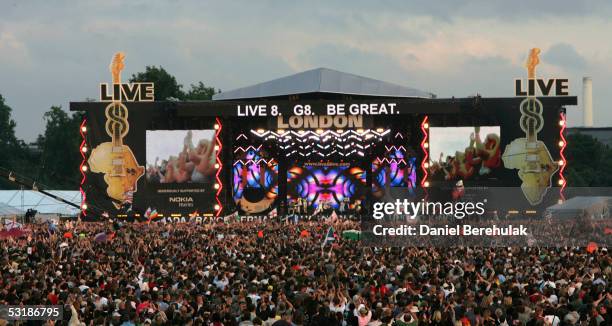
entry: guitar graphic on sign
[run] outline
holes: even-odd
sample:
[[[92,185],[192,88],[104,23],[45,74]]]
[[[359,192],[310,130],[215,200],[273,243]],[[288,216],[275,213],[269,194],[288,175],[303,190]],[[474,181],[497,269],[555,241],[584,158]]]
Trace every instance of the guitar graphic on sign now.
[[[531,94],[520,103],[521,118],[520,121],[520,127],[525,133],[525,138],[518,138],[512,141],[506,148],[502,157],[505,168],[515,169],[519,170],[518,175],[522,182],[521,188],[526,198],[531,205],[536,205],[542,202],[543,198],[551,184],[551,179],[553,175],[558,169],[558,165],[553,160],[549,151],[545,144],[537,138],[538,133],[543,129],[544,121],[542,114],[543,110],[543,105],[535,96],[535,94]],[[535,68],[540,62],[538,56],[541,49],[533,48],[530,52],[527,63],[528,75],[528,79],[535,79]]]
[[[120,101],[113,100],[105,109],[106,122],[105,127],[107,133],[111,138],[111,142],[102,143],[94,148],[88,162],[92,172],[104,174],[104,180],[107,185],[106,191],[109,197],[115,200],[113,203],[117,209],[120,205],[117,203],[131,202],[133,193],[137,191],[137,182],[140,177],[144,175],[145,167],[139,165],[131,149],[122,143],[129,130],[128,115],[128,108]],[[123,61],[125,57],[124,53],[119,52],[114,55],[110,68],[114,84],[121,84],[121,78],[120,74],[124,67]]]

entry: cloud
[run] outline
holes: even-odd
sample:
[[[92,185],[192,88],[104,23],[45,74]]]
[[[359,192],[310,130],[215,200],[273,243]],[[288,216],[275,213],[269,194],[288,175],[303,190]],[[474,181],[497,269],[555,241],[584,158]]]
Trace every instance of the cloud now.
[[[323,67],[387,81],[400,80],[405,80],[408,73],[395,58],[384,53],[365,50],[342,44],[323,43],[303,51],[298,58],[302,64],[307,69]],[[416,60],[413,55],[409,59]]]
[[[30,57],[29,52],[27,48],[24,43],[17,38],[13,33],[6,31],[0,30],[0,59],[4,64],[9,65],[23,67],[28,67],[30,63]]]
[[[203,1],[157,2],[137,0],[70,1],[66,0],[31,2],[13,0],[3,5],[0,14],[0,91],[14,110],[18,136],[32,141],[43,129],[42,113],[52,105],[67,107],[69,102],[97,96],[97,84],[109,79],[108,65],[113,52],[121,50],[127,53],[125,77],[142,70],[147,65],[161,65],[186,86],[199,81],[224,90],[237,88],[321,66],[383,80],[435,93],[442,97],[480,93],[484,96],[506,96],[513,94],[511,79],[525,75],[524,60],[529,47],[545,48],[538,72],[541,76],[569,77],[575,94],[579,92],[580,77],[587,74],[593,76],[596,119],[600,124],[612,125],[612,111],[605,106],[612,101],[612,93],[604,91],[612,86],[612,46],[604,41],[612,28],[612,2],[600,0],[580,2],[570,0],[516,1],[489,0],[419,1],[366,0],[293,2],[287,1]]]
[[[587,68],[587,60],[577,52],[576,48],[572,45],[567,43],[556,43],[543,53],[542,59],[549,63],[562,67],[569,70],[581,70]]]

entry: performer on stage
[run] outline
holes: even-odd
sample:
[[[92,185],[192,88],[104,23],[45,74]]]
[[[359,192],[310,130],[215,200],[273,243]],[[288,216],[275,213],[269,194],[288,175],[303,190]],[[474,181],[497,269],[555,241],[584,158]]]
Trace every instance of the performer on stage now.
[[[295,211],[297,214],[301,214],[301,208],[302,206],[301,201],[302,203],[302,198],[300,197],[298,197],[296,201],[293,202],[293,206]]]
[[[308,213],[308,200],[305,198],[304,197],[302,203],[303,213],[306,214]]]

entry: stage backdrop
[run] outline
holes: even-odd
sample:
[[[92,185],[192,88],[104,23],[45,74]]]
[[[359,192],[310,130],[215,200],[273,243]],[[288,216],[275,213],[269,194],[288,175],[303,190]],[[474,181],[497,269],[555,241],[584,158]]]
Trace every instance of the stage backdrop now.
[[[478,105],[462,109],[462,113],[454,116],[440,115],[430,115],[428,147],[429,155],[428,165],[429,199],[451,200],[451,193],[459,187],[478,191],[487,195],[490,205],[501,210],[542,210],[558,201],[559,193],[560,129],[559,121],[562,108],[554,101],[542,98],[541,110],[533,114],[521,106],[523,98],[483,98]]]
[[[159,109],[156,104],[146,104],[124,103],[120,106],[115,103],[103,110],[87,110],[88,124],[87,142],[92,150],[87,161],[90,169],[84,187],[87,197],[87,201],[91,214],[101,214],[105,212],[112,216],[128,216],[132,213],[140,213],[143,217],[147,211],[156,211],[158,215],[167,216],[178,213],[183,216],[210,214],[214,213],[215,195],[215,134],[213,118],[203,117],[188,119],[178,119],[174,117],[168,117],[168,112]]]

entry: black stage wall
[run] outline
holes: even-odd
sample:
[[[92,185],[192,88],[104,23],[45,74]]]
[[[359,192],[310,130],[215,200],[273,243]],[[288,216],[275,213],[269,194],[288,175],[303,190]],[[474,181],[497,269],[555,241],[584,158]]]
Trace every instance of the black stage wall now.
[[[72,102],[71,110],[86,111],[86,163],[89,167],[83,187],[89,214],[127,215],[131,212],[143,214],[149,208],[163,215],[223,215],[233,212],[237,206],[245,205],[236,195],[240,174],[234,169],[254,155],[264,159],[255,175],[261,183],[270,185],[259,195],[267,204],[267,210],[253,209],[263,213],[280,206],[285,212],[287,201],[287,185],[291,180],[287,176],[292,167],[305,163],[341,162],[349,167],[340,173],[346,175],[351,167],[359,167],[353,182],[364,182],[368,188],[376,187],[377,180],[369,166],[377,158],[385,156],[389,146],[404,146],[408,156],[415,158],[416,184],[421,188],[424,175],[422,164],[427,151],[428,196],[441,196],[461,180],[465,187],[520,187],[522,183],[517,169],[505,167],[504,154],[514,140],[527,137],[520,126],[523,115],[519,108],[522,98],[475,98],[457,99],[406,99],[277,101],[179,102],[149,102],[123,103],[124,108],[106,110],[110,103],[96,102]],[[352,104],[359,106],[364,130],[389,130],[388,136],[377,138],[380,142],[365,149],[362,156],[351,155],[347,157],[330,154],[325,157],[301,157],[299,153],[288,155],[287,148],[269,138],[257,137],[257,131],[278,131],[279,114],[287,124],[289,117],[296,114],[329,115],[331,107],[336,113],[339,107],[349,108]],[[576,105],[576,97],[542,97],[542,128],[537,134],[537,140],[541,140],[556,163],[560,160],[560,115],[565,112],[565,105]],[[556,200],[559,191],[548,191],[542,203]],[[310,169],[308,173],[330,176],[329,169]],[[112,151],[121,145],[133,152],[133,160],[123,151]],[[551,181],[552,187],[557,187],[558,169],[554,169]],[[262,152],[247,154],[248,146],[261,147]],[[479,134],[480,142],[471,141],[470,133]],[[498,145],[498,162],[490,156]],[[432,157],[430,151],[440,152],[444,157]],[[428,127],[424,133],[421,129],[426,116]],[[305,125],[303,132],[320,129]],[[114,173],[113,168],[123,167],[124,173]],[[174,171],[192,171],[189,177]],[[425,134],[429,137],[425,149],[422,145]],[[446,142],[450,136],[456,143]],[[372,200],[371,193],[364,200]],[[386,111],[379,110],[386,105]]]

